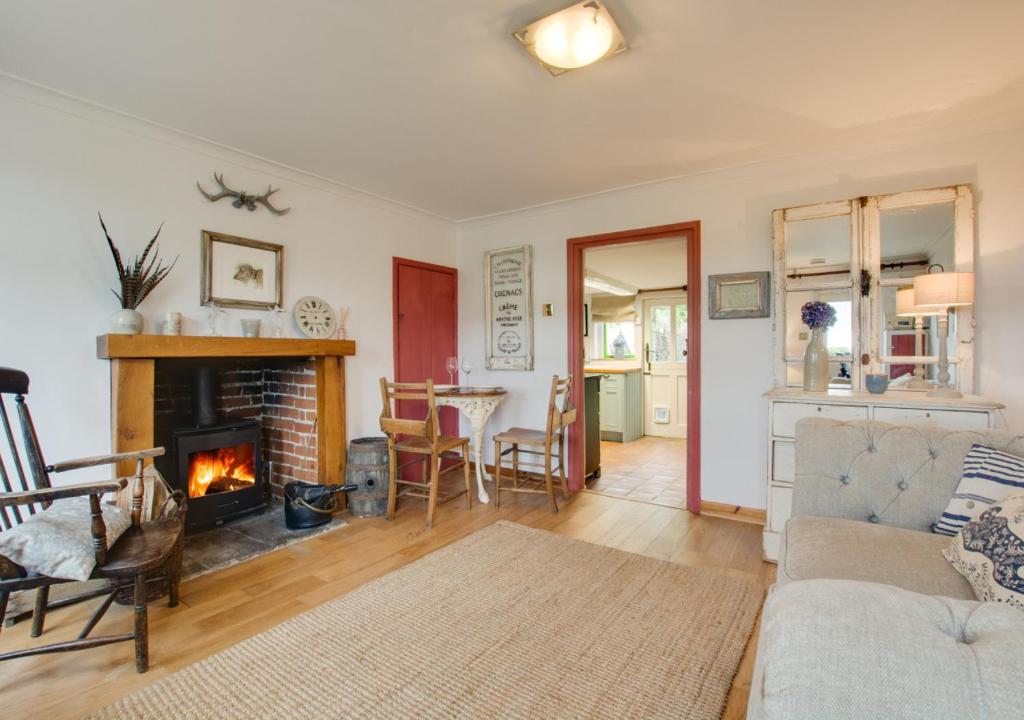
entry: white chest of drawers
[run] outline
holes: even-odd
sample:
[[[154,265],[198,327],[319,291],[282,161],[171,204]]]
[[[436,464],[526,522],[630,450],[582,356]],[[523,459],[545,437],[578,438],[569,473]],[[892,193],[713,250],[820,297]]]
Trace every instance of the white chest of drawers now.
[[[794,442],[796,421],[808,417],[822,417],[840,420],[874,420],[896,424],[930,423],[957,429],[980,429],[996,427],[997,411],[1003,408],[1002,404],[975,396],[966,396],[960,399],[932,398],[921,392],[891,391],[881,395],[851,390],[832,390],[826,393],[814,393],[795,388],[776,388],[763,395],[768,401],[769,421],[767,469],[767,519],[763,539],[764,558],[770,561],[777,561],[782,531],[791,513],[794,473]]]

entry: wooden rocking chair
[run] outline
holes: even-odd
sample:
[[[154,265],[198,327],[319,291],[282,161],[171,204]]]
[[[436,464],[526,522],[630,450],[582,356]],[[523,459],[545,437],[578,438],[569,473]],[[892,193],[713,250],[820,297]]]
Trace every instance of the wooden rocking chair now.
[[[161,595],[160,587],[169,588],[169,607],[177,606],[185,510],[183,494],[178,490],[168,499],[156,520],[141,524],[144,460],[164,454],[163,448],[98,456],[51,465],[45,464],[25,398],[30,383],[26,373],[8,368],[0,368],[0,423],[10,451],[10,473],[0,451],[0,522],[3,531],[8,531],[60,499],[88,496],[91,519],[90,529],[96,565],[91,577],[106,579],[108,584],[105,597],[75,639],[0,654],[0,660],[97,647],[111,643],[134,640],[137,672],[143,673],[148,669],[148,624],[147,605],[149,585],[160,583],[155,595]],[[125,488],[130,478],[52,487],[49,474],[119,462],[136,461],[131,508],[132,526],[108,549],[100,499],[102,495]],[[50,586],[71,581],[33,573],[0,554],[0,628],[11,592],[36,589],[36,598],[32,621],[32,637],[39,637],[43,631],[47,609],[83,599],[78,597],[49,604]],[[133,593],[134,632],[96,637],[88,636],[119,594]],[[5,395],[13,395],[21,431],[23,450],[28,462],[29,483],[4,401]],[[20,490],[12,484],[12,476],[19,480]]]

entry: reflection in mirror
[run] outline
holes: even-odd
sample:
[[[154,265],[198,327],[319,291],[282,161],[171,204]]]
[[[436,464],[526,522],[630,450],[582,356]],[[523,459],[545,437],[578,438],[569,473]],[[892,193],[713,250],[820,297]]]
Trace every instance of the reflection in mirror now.
[[[849,273],[851,253],[851,227],[849,214],[831,217],[785,222],[786,270],[788,279],[821,282],[840,280]]]
[[[947,271],[954,271],[955,259],[955,205],[951,202],[938,204],[881,210],[879,215],[880,250],[882,278],[909,278],[925,273],[931,264],[940,264]]]
[[[880,290],[880,324],[882,335],[882,355],[886,357],[934,357],[938,355],[938,326],[935,313],[908,315],[900,314],[912,308],[912,294],[900,303],[900,292],[911,290],[911,286],[883,286]],[[902,362],[889,364],[888,371],[891,382],[890,387],[896,389],[927,390],[935,388],[932,382],[937,371],[935,363],[919,364]],[[947,347],[952,358],[956,348],[956,336],[955,332],[956,316],[954,312],[950,316],[950,336]]]
[[[786,347],[787,384],[791,386],[803,386],[803,358],[811,332],[802,322],[801,309],[805,303],[816,300],[826,302],[836,310],[836,323],[826,331],[825,341],[830,357],[830,387],[841,388],[850,387],[850,366],[852,362],[853,346],[852,298],[850,289],[836,289],[832,290],[794,291],[786,293]]]

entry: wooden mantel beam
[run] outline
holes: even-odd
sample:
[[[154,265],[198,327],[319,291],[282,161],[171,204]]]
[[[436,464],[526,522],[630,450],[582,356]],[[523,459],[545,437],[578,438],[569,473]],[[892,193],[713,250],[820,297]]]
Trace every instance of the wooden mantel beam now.
[[[111,395],[112,451],[117,452],[149,448],[154,444],[154,396],[156,359],[176,358],[313,358],[316,370],[317,481],[323,485],[344,483],[346,439],[345,410],[345,357],[355,355],[356,343],[350,340],[312,340],[308,339],[141,335],[111,335],[97,336],[97,357],[110,361]],[[130,474],[133,467],[118,468],[122,475]]]
[[[356,355],[356,345],[353,340],[321,340],[286,338],[256,338],[192,336],[134,335],[109,334],[97,336],[97,357],[103,359],[160,358],[245,357],[340,357]]]

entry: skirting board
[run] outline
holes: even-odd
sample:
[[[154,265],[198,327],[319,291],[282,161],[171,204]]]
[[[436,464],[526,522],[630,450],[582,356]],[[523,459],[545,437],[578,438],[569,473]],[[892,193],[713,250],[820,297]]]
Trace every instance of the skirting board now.
[[[766,510],[709,501],[701,501],[701,512],[710,516],[721,517],[754,524],[766,525]],[[493,476],[494,470],[494,465],[484,463],[484,470]],[[511,469],[503,464],[503,468],[506,472]],[[475,462],[471,466],[475,468]]]
[[[702,513],[713,516],[724,517],[754,524],[765,525],[766,521],[766,510],[701,500],[701,507]]]

